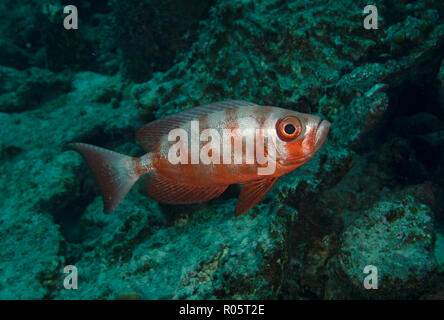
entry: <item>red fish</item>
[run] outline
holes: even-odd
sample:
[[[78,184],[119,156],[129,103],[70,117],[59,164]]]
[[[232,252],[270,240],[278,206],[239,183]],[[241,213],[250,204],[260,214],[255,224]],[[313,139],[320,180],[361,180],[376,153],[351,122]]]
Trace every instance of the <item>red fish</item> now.
[[[158,202],[174,204],[189,204],[207,201],[221,195],[230,184],[243,184],[235,211],[236,216],[243,214],[261,200],[280,176],[292,171],[310,160],[326,140],[331,124],[327,121],[321,121],[320,117],[271,106],[261,106],[244,101],[224,101],[211,104],[199,106],[149,123],[137,131],[137,137],[147,153],[139,158],[124,155],[92,145],[81,143],[70,143],[70,147],[78,152],[84,157],[93,173],[101,191],[105,213],[112,212],[142,175],[148,174],[147,185],[147,195]]]

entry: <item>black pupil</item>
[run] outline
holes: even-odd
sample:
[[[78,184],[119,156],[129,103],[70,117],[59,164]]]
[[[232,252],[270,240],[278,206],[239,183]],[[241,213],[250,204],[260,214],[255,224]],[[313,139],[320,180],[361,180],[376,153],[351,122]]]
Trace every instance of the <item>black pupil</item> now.
[[[295,126],[291,124],[286,124],[284,128],[285,133],[289,135],[293,134],[296,130]]]

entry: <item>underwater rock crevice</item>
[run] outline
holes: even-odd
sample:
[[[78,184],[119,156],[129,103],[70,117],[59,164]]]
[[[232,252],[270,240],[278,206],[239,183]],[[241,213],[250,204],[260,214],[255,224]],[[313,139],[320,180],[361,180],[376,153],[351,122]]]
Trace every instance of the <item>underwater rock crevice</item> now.
[[[427,64],[422,64],[410,71],[412,75],[386,91],[389,98],[389,106],[383,120],[373,132],[367,136],[364,142],[357,151],[363,153],[379,150],[379,163],[384,171],[390,167],[395,170],[392,178],[403,177],[405,184],[413,184],[422,183],[428,180],[433,181],[442,188],[444,184],[444,180],[440,179],[436,172],[442,172],[442,165],[444,158],[444,139],[439,140],[439,136],[444,130],[444,118],[439,100],[439,89],[435,83],[436,75],[439,69],[439,63],[434,59]],[[401,172],[404,167],[407,171]],[[386,149],[391,144],[390,150]]]
[[[64,242],[73,243],[79,243],[82,241],[81,237],[80,220],[87,207],[94,199],[99,194],[95,187],[92,178],[82,174],[76,174],[76,179],[71,183],[64,181],[65,187],[63,191],[54,193],[53,195],[45,199],[42,199],[36,203],[35,208],[42,214],[50,214],[55,224],[59,226],[60,233]],[[78,170],[85,170],[87,169],[86,165],[82,165]]]
[[[61,234],[66,242],[76,243],[80,243],[82,241],[81,234],[80,221],[83,214],[87,206],[92,202],[96,195],[92,192],[81,192],[81,194],[76,195],[76,197],[62,206],[58,206],[57,209],[51,212],[55,223],[60,226],[60,230]]]

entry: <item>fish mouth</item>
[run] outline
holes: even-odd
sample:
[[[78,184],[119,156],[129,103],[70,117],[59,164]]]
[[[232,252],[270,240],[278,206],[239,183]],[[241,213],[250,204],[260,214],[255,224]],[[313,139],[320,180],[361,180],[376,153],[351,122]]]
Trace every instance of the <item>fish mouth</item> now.
[[[318,125],[315,137],[315,150],[318,151],[325,141],[329,132],[330,128],[331,125],[329,121],[325,120],[322,120]]]

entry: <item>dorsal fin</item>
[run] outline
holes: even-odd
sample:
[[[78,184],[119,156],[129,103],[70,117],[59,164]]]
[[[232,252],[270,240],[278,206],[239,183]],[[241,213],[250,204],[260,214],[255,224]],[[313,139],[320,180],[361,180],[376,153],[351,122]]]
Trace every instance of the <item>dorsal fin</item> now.
[[[243,185],[240,194],[237,205],[235,211],[235,216],[239,216],[246,212],[258,203],[271,188],[277,180],[277,177],[273,177],[271,178],[267,178],[250,182]]]
[[[147,195],[155,201],[172,204],[187,204],[198,203],[210,200],[218,196],[224,192],[228,186],[218,186],[212,187],[204,186],[204,187],[185,184],[180,182],[170,180],[160,176],[156,173],[153,173],[147,180]]]
[[[150,152],[162,136],[166,135],[173,129],[179,127],[184,123],[192,120],[196,120],[202,116],[207,114],[224,110],[248,106],[257,106],[256,104],[240,100],[228,100],[199,106],[174,114],[165,117],[154,121],[147,124],[138,130],[136,134],[137,138],[146,151]]]

